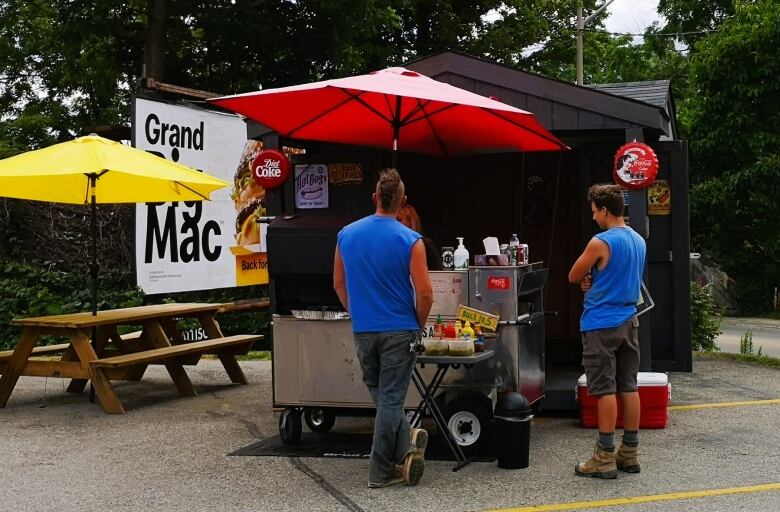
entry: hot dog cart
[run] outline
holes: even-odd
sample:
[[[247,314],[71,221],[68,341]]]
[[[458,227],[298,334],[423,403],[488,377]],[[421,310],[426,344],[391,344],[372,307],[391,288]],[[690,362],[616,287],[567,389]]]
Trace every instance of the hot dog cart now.
[[[356,354],[350,321],[332,287],[333,259],[338,231],[354,219],[347,216],[322,216],[290,215],[277,217],[267,226],[267,238],[273,330],[273,402],[275,408],[284,409],[279,422],[282,441],[295,444],[300,438],[303,418],[308,427],[315,432],[327,432],[333,425],[337,416],[370,413],[375,408],[362,379],[362,372]],[[467,270],[430,272],[435,301],[428,321],[433,322],[440,315],[443,320],[454,320],[459,304],[500,315],[500,323],[495,336],[485,339],[486,349],[494,351],[495,357],[468,368],[461,367],[448,371],[435,398],[463,451],[475,452],[488,441],[494,401],[499,392],[520,391],[535,405],[544,395],[544,349],[545,331],[542,293],[548,270],[540,263],[519,266],[471,267]],[[420,403],[420,394],[411,385],[405,406],[411,410]],[[423,332],[423,336],[432,335],[432,322]],[[430,375],[435,369],[427,366],[421,372]]]

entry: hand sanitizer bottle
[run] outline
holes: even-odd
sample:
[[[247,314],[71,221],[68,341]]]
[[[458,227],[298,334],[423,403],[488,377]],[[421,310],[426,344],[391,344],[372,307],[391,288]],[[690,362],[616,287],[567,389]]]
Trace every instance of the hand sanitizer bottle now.
[[[454,253],[454,265],[456,270],[461,269],[468,269],[469,265],[469,253],[463,244],[464,237],[457,237],[459,244]]]

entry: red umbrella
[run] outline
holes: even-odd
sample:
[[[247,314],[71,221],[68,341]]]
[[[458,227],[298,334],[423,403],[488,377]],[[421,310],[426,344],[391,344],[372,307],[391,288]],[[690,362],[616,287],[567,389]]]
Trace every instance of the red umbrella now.
[[[370,74],[222,97],[209,100],[213,104],[243,115],[268,127],[284,137],[298,139],[377,147],[444,157],[487,151],[536,151],[568,149],[566,145],[540,125],[533,114],[489,98],[438,81],[404,68],[388,68]]]

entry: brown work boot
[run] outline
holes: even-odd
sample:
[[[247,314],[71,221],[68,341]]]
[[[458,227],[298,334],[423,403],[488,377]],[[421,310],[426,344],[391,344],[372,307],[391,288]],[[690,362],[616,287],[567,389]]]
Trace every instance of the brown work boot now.
[[[411,430],[411,444],[417,454],[424,456],[425,452],[428,442],[428,435],[427,431],[421,428],[415,428]]]
[[[408,453],[402,465],[402,470],[406,485],[411,486],[417,485],[423,474],[425,467],[424,457],[420,454],[416,452]]]
[[[641,470],[639,460],[640,453],[638,447],[639,446],[628,446],[624,444],[621,444],[615,456],[615,462],[618,469],[628,473],[639,473]]]
[[[390,480],[382,482],[369,482],[368,485],[369,488],[383,488],[401,484],[406,484],[406,479],[401,465],[397,465],[395,469],[394,476]]]
[[[615,460],[615,452],[605,451],[597,441],[593,456],[587,461],[578,463],[575,467],[575,473],[579,476],[583,476],[595,478],[610,479],[615,479],[617,476],[617,468]]]

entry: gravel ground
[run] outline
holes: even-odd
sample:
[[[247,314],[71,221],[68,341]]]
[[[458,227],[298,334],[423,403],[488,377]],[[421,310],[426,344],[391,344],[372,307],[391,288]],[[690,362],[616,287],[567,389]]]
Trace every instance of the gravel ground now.
[[[573,476],[573,464],[590,453],[595,432],[579,428],[576,419],[542,417],[534,420],[530,469],[505,471],[490,463],[475,463],[454,474],[448,462],[429,462],[420,486],[371,490],[366,488],[367,460],[225,456],[229,452],[277,433],[277,418],[271,410],[270,361],[241,362],[251,385],[231,386],[218,361],[204,361],[187,370],[200,395],[194,398],[180,398],[162,367],[151,367],[141,383],[117,383],[116,387],[128,414],[107,415],[84,395],[67,394],[60,379],[21,378],[6,408],[0,411],[0,482],[0,511],[246,510],[250,511],[395,511],[412,507],[418,511],[483,510],[756,485],[780,481],[780,404],[671,411],[669,429],[642,431],[643,471],[640,475],[622,475],[615,481],[594,481]],[[696,358],[693,374],[671,374],[674,405],[780,398],[780,370],[727,361]],[[780,490],[755,493],[609,507],[602,510],[639,511],[684,510],[698,511],[725,510],[780,511]],[[338,419],[336,431],[364,431],[371,428],[371,418]]]

